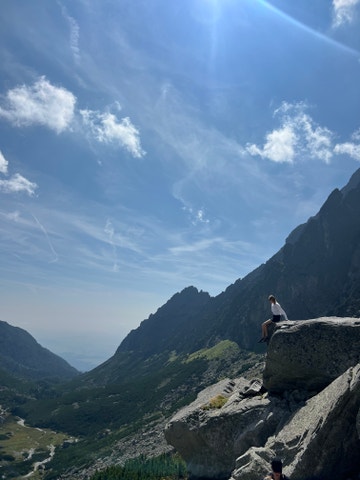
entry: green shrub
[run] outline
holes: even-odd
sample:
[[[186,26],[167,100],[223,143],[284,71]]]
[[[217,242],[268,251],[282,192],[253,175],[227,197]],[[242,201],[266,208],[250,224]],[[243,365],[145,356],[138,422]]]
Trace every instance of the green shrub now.
[[[226,403],[228,399],[222,395],[220,394],[210,399],[208,403],[203,405],[201,408],[204,410],[219,409],[223,407]]]
[[[186,479],[186,465],[179,455],[163,454],[157,457],[149,458],[142,456],[126,461],[123,466],[112,466],[95,473],[91,478],[91,480],[170,480]]]

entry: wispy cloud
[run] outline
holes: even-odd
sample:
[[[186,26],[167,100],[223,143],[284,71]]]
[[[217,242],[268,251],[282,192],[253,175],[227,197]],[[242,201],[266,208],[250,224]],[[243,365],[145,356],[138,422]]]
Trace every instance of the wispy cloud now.
[[[51,240],[49,236],[47,231],[44,226],[43,226],[35,215],[32,215],[32,216],[36,223],[39,227],[43,233],[47,241],[49,247],[53,256],[53,258],[51,261],[51,263],[59,261],[58,260],[58,255],[54,248]]]
[[[90,131],[97,141],[104,143],[117,143],[124,147],[135,157],[139,158],[144,156],[145,152],[141,147],[139,135],[139,130],[136,128],[128,117],[123,118],[120,120],[112,113],[108,112],[102,113],[98,111],[88,110],[79,110],[84,124]]]
[[[4,193],[15,193],[24,192],[31,196],[35,194],[35,191],[38,186],[21,175],[17,173],[6,180],[0,179],[0,190]]]
[[[32,197],[35,193],[37,187],[36,183],[31,182],[20,174],[16,173],[9,178],[3,179],[0,178],[0,192],[9,194],[22,192],[26,193]],[[4,156],[0,150],[0,173],[7,176],[8,174],[8,167],[9,163]]]
[[[317,125],[310,115],[306,111],[309,107],[304,103],[297,103],[293,104],[285,102],[274,113],[274,117],[279,119],[280,123],[280,127],[266,134],[263,146],[259,146],[255,144],[247,144],[247,151],[253,156],[257,155],[277,163],[292,163],[304,156],[320,159],[328,164],[333,155],[333,148],[332,146],[333,134],[328,128]]]
[[[211,222],[210,221],[206,216],[205,210],[203,208],[196,210],[195,208],[195,210],[191,207],[183,206],[182,209],[189,214],[191,221],[192,225],[204,224],[208,224]]]
[[[109,242],[112,248],[114,260],[113,267],[113,271],[118,273],[119,267],[117,260],[117,249],[114,240],[115,231],[112,222],[108,219],[107,219],[104,231],[108,236]]]
[[[70,30],[70,47],[73,54],[74,59],[77,63],[80,59],[80,50],[79,46],[80,30],[79,26],[77,22],[68,12],[65,6],[61,2],[60,4],[61,11],[64,18],[68,23]]]
[[[24,85],[13,88],[7,92],[0,105],[0,118],[5,119],[15,126],[19,127],[35,125],[43,125],[59,134],[69,128],[73,119],[76,101],[76,97],[69,91],[64,88],[52,85],[43,75],[32,86]]]
[[[333,0],[333,27],[337,28],[338,27],[351,23],[355,20],[356,12],[356,6],[360,4],[360,0]]]
[[[360,161],[360,129],[353,133],[351,137],[351,141],[336,144],[334,149],[334,153],[342,155],[347,155],[354,159],[358,161]]]
[[[8,170],[8,162],[5,158],[1,151],[0,152],[0,173],[5,174],[7,174]]]
[[[335,153],[338,154],[344,154],[348,155],[354,159],[360,161],[360,144],[356,144],[351,142],[346,142],[341,144],[337,144],[334,149]]]
[[[191,174],[195,172],[203,172],[210,170],[217,173],[224,170],[224,158],[238,158],[244,153],[244,149],[235,139],[228,136],[203,120],[194,107],[188,104],[188,102],[173,85],[167,82],[161,89],[155,109],[152,107],[151,118],[157,118],[151,125],[163,142],[171,148],[188,168]]]
[[[131,253],[140,251],[139,238],[135,235],[121,235],[115,232],[129,230],[129,223],[106,221],[105,228],[103,222],[103,212],[96,204],[92,204],[92,215],[83,215],[79,212],[75,213],[67,209],[61,211],[54,205],[42,206],[37,202],[33,202],[26,206],[22,204],[14,202],[12,211],[0,211],[1,218],[0,227],[3,251],[9,250],[9,259],[16,251],[21,258],[26,258],[29,269],[32,262],[42,261],[50,256],[48,263],[57,263],[57,268],[68,274],[78,269],[77,276],[81,277],[83,273],[92,270],[99,275],[118,271],[116,258],[118,249],[126,259]]]

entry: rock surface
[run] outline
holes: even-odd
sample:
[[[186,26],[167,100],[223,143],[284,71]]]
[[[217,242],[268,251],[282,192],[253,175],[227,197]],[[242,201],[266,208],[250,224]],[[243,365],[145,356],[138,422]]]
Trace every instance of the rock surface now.
[[[287,401],[275,397],[271,399],[261,393],[258,379],[253,382],[241,378],[234,381],[224,380],[213,386],[202,391],[193,403],[179,411],[166,426],[165,437],[170,444],[176,448],[187,463],[188,470],[190,477],[203,478],[228,478],[235,466],[235,459],[252,446],[264,444],[267,438],[275,432],[280,422],[287,418],[290,413]],[[227,398],[226,403],[220,408],[211,408],[212,401],[219,396]]]
[[[264,387],[272,393],[280,393],[287,390],[302,389],[312,392],[319,392],[350,367],[360,362],[360,319],[354,318],[324,317],[323,318],[300,321],[294,321],[282,322],[280,328],[276,329],[272,337],[267,355],[266,364],[263,376]]]
[[[360,478],[360,320],[352,318],[337,318],[332,317],[303,321],[282,323],[275,332],[270,342],[264,372],[264,388],[257,378],[253,382],[244,379],[224,380],[200,393],[196,401],[179,411],[165,427],[165,436],[169,444],[175,447],[187,463],[190,478],[224,479],[230,477],[234,480],[258,480],[266,475],[272,456],[280,456],[284,463],[284,472],[293,480],[347,480]],[[218,408],[210,408],[220,396],[224,399]]]
[[[270,459],[276,455],[283,459],[284,467],[284,473],[294,480],[303,480],[307,478],[318,479],[340,479],[355,478],[360,472],[360,462],[359,458],[360,442],[356,427],[356,417],[359,411],[360,399],[360,363],[349,369],[319,394],[309,399],[307,403],[291,416],[283,428],[274,436],[270,437],[263,448],[252,448],[238,459],[232,478],[236,480],[258,480],[264,472],[264,467],[269,465]]]

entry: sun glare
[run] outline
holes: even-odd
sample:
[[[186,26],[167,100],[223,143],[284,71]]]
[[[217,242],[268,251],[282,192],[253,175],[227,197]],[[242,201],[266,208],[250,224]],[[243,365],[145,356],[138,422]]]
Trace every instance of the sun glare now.
[[[338,48],[350,54],[358,57],[360,56],[360,52],[340,42],[329,36],[324,33],[320,32],[297,20],[276,7],[266,0],[257,0],[259,4],[275,14],[279,16],[285,21],[289,22],[297,28],[304,30],[307,33],[329,44],[334,47]]]

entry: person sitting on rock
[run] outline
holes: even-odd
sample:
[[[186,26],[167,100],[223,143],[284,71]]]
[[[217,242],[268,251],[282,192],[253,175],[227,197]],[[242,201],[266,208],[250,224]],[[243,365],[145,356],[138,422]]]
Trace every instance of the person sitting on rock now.
[[[259,341],[259,343],[261,342],[265,342],[269,339],[268,334],[268,326],[272,323],[276,323],[280,321],[282,315],[284,316],[285,320],[288,320],[286,313],[281,306],[276,300],[275,296],[271,294],[268,298],[271,304],[271,310],[273,315],[272,319],[269,319],[262,323],[262,337]]]
[[[272,472],[267,475],[264,479],[265,480],[290,480],[286,475],[282,474],[282,463],[281,459],[277,458],[274,458],[271,463]]]

